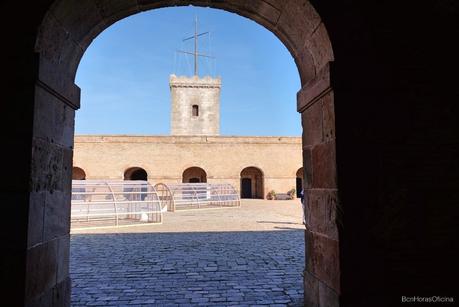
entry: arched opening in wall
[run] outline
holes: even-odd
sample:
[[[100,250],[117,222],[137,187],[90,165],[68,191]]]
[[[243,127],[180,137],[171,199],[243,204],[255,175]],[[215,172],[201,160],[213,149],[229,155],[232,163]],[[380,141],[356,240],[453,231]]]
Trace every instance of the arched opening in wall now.
[[[124,180],[148,181],[148,175],[146,171],[142,168],[138,167],[130,167],[132,168],[128,168],[124,173]]]
[[[73,167],[72,170],[72,180],[84,180],[86,179],[86,175],[85,171],[81,168],[77,167]]]
[[[299,198],[301,197],[301,191],[303,190],[304,186],[304,174],[303,167],[300,167],[296,173],[296,197]]]
[[[207,181],[207,175],[204,169],[203,169],[199,167],[190,167],[183,171],[182,178],[182,182],[185,183],[206,183]]]
[[[62,116],[62,123],[43,117],[47,124],[57,129],[62,126],[73,126],[72,111],[68,108],[79,109],[79,89],[74,83],[76,71],[83,53],[95,37],[111,24],[128,16],[146,10],[175,5],[173,1],[111,1],[102,2],[69,0],[56,0],[43,21],[36,44],[36,51],[39,55],[39,74],[40,78],[37,89],[42,95],[36,95],[36,104],[41,111],[69,112],[69,116]],[[295,92],[300,88],[298,95],[298,111],[302,113],[304,132],[313,133],[314,138],[323,129],[334,130],[333,101],[329,81],[329,72],[328,63],[334,59],[325,27],[313,7],[306,1],[292,1],[267,4],[264,0],[244,3],[232,0],[213,1],[204,4],[233,12],[257,22],[276,35],[287,48],[294,59],[301,78],[301,85],[290,92]],[[319,278],[313,268],[307,268],[305,272],[305,283],[327,286],[327,298],[338,298],[339,288],[339,273],[337,257],[333,253],[331,259],[319,260],[315,265],[322,268],[332,267],[330,275]],[[316,145],[327,142],[320,149],[320,155],[316,155],[308,168],[334,163],[334,134],[327,139],[308,139],[307,155],[316,154]],[[38,284],[42,280],[31,273],[25,277],[36,295],[29,300],[45,297],[57,287],[69,287],[69,277],[64,273],[50,285],[43,286]],[[267,178],[262,177],[261,185],[253,186],[255,179],[235,172],[230,175],[236,187],[240,183],[250,187],[250,195],[264,199],[263,185],[272,179],[270,171],[266,170]],[[59,246],[68,246],[68,232],[62,232],[70,226],[62,219],[62,225],[56,227],[56,238],[63,241]],[[321,177],[324,187],[319,183],[313,187],[318,189],[333,187],[334,169]],[[321,231],[311,228],[307,234],[320,244],[330,246],[337,246],[334,238],[324,243],[321,236],[315,236]],[[280,112],[286,108],[283,104],[273,108],[267,116],[273,125],[279,121],[272,119],[274,109],[276,118],[282,118]],[[59,271],[66,272],[68,253],[58,251],[65,259],[59,259]],[[70,209],[56,197],[53,204],[62,211],[57,213],[64,215]],[[45,145],[53,149],[53,136],[50,132],[36,131],[41,140],[44,132],[50,141]],[[319,297],[317,288],[308,292],[310,300]],[[42,248],[51,241],[44,241],[31,249]],[[130,235],[130,239],[123,242],[133,242],[142,237]],[[205,111],[203,107],[198,110],[199,117],[205,117]],[[194,176],[187,179],[194,181],[202,180],[202,177]],[[267,67],[277,63],[270,56]],[[202,5],[203,1],[186,1],[191,4]],[[257,67],[249,67],[246,72],[265,67],[261,65]],[[294,178],[288,178],[289,187],[293,186]],[[272,159],[281,159],[286,157],[274,154]],[[295,239],[295,242],[302,242],[304,235]],[[257,249],[260,240],[251,244]],[[179,180],[179,174],[174,174],[173,180]],[[192,115],[188,103],[187,116]],[[122,126],[123,121],[116,121],[115,125]],[[73,147],[69,145],[66,150],[71,153]],[[263,243],[269,243],[270,239],[266,236]],[[328,118],[323,118],[316,114],[326,114]],[[207,170],[212,174],[212,180],[216,180],[211,170]],[[44,164],[39,170],[47,169]],[[313,257],[312,250],[306,250]],[[295,110],[295,106],[291,105],[290,110]],[[252,165],[249,161],[242,165]],[[132,252],[124,248],[126,254]],[[57,261],[50,256],[49,261]],[[296,270],[302,273],[303,267]],[[82,87],[83,96],[86,90]],[[185,149],[181,149],[184,153],[188,154]],[[324,179],[330,179],[331,184]],[[204,240],[202,246],[208,241]]]
[[[263,172],[259,168],[255,167],[246,167],[241,171],[240,176],[240,184],[241,198],[264,199],[264,179]]]

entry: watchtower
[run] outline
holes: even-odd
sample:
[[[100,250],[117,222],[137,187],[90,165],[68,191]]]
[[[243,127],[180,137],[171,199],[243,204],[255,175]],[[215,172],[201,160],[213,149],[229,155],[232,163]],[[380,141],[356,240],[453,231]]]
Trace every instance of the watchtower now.
[[[194,52],[178,51],[178,52],[194,56],[194,75],[190,77],[186,76],[177,76],[172,74],[169,81],[171,94],[171,135],[219,135],[220,121],[220,101],[221,79],[208,76],[200,78],[198,74],[198,57],[205,57],[214,58],[211,56],[198,53],[198,37],[202,35],[208,34],[208,32],[198,34],[197,27],[197,19],[196,19],[194,35],[183,40],[194,39]]]

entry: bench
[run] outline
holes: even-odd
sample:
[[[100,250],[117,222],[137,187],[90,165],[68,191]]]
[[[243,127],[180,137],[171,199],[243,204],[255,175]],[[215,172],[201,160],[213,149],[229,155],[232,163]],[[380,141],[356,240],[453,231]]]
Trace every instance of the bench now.
[[[275,199],[278,200],[291,200],[292,198],[289,194],[285,193],[278,193],[275,195]]]

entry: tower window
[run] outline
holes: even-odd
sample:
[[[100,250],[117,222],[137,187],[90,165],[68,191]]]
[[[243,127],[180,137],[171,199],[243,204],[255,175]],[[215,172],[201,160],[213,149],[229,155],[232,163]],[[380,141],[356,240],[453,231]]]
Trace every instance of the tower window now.
[[[196,116],[195,117],[199,116],[199,106],[197,105],[193,105],[192,108],[192,116]]]

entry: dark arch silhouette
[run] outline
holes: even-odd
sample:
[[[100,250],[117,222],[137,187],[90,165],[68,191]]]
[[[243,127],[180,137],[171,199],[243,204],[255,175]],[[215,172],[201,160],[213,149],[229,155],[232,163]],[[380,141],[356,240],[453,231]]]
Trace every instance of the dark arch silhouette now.
[[[182,182],[185,183],[199,183],[203,182],[203,183],[207,182],[207,174],[204,169],[203,169],[199,167],[189,167],[183,171],[182,178]]]
[[[302,167],[298,169],[296,173],[296,197],[299,198],[300,198],[301,194],[300,196],[301,191],[304,187],[304,171],[303,167]]]
[[[84,170],[82,168],[78,167],[73,167],[72,170],[72,180],[85,180],[86,178],[86,174]]]
[[[132,168],[128,168],[124,173],[124,180],[140,180],[147,181],[148,179],[148,175],[146,171],[142,168],[138,167],[130,167]]]

